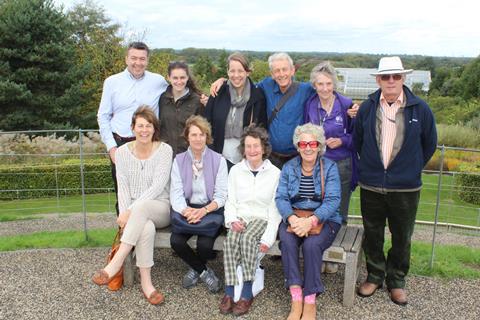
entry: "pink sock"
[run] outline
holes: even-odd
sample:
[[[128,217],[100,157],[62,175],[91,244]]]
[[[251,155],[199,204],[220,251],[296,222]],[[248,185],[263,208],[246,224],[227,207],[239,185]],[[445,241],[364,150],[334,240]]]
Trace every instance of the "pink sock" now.
[[[292,299],[292,301],[302,301],[302,288],[298,287],[291,287],[290,290],[291,295]]]
[[[316,294],[310,294],[312,295],[305,296],[304,302],[306,303],[304,304],[315,304],[316,300]]]

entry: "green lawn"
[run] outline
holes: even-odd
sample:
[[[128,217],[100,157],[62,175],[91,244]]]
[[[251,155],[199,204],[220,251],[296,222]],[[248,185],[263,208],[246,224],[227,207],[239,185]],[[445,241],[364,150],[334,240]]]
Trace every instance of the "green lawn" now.
[[[459,199],[454,186],[454,177],[449,175],[442,176],[442,186],[440,195],[439,218],[439,222],[451,223],[475,226],[479,226],[480,212],[480,207],[465,202]],[[423,174],[423,187],[421,193],[419,208],[417,214],[417,220],[434,221],[436,203],[438,179],[438,175],[428,174]],[[360,203],[359,199],[360,193],[358,186],[352,196],[349,213],[355,215],[360,215]]]
[[[0,251],[11,251],[25,249],[56,248],[72,248],[91,247],[108,246],[112,243],[116,230],[114,227],[109,229],[92,229],[88,231],[89,240],[85,241],[85,233],[82,231],[70,231],[48,232],[40,232],[15,236],[0,237]]]
[[[56,213],[65,214],[80,212],[82,212],[82,199],[81,195],[77,195],[73,196],[61,196],[58,198],[42,198],[7,201],[0,201],[0,222],[7,221],[25,219],[34,219],[35,215],[42,214]],[[115,194],[111,193],[105,193],[103,194],[89,194],[85,196],[86,210],[88,212],[115,212]]]

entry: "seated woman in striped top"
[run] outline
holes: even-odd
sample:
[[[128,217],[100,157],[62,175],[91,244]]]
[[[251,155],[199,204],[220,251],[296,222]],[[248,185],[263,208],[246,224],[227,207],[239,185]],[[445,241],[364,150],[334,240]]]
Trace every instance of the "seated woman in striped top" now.
[[[332,243],[341,225],[342,219],[339,212],[341,193],[339,173],[335,162],[323,157],[325,146],[325,140],[323,128],[317,125],[308,123],[296,128],[294,133],[293,142],[297,148],[299,155],[286,163],[283,167],[276,195],[276,204],[283,220],[279,228],[279,235],[281,242],[282,262],[285,276],[292,298],[291,311],[287,320],[300,319],[316,319],[316,296],[325,290],[321,278],[321,270],[323,253]],[[304,262],[303,277],[300,272],[299,259],[299,248],[302,244]]]

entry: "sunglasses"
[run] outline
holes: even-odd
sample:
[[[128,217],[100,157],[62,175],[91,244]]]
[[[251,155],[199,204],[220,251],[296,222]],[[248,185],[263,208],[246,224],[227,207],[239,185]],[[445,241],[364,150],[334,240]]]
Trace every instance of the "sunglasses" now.
[[[297,144],[297,145],[300,149],[304,149],[308,147],[306,146],[310,146],[310,148],[317,148],[319,146],[319,142],[317,141],[299,141]]]
[[[402,79],[402,75],[400,74],[383,74],[385,75],[381,75],[380,77],[382,81],[386,81],[390,80],[391,76],[395,81],[398,81]]]

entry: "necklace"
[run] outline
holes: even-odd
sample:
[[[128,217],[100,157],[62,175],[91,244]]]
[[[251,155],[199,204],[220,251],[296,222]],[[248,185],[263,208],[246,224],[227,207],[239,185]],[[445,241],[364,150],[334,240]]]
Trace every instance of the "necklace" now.
[[[133,148],[132,152],[135,157],[140,161],[141,170],[143,171],[147,160],[150,156],[152,152],[153,148],[153,142],[152,144],[147,152],[143,152],[146,154],[140,155],[138,150],[137,147],[136,141],[134,141],[133,144]]]
[[[319,125],[322,126],[326,119],[330,114],[332,112],[335,99],[335,95],[332,95],[332,97],[329,102],[327,106],[323,107],[321,102],[320,99],[319,99],[317,111],[319,121]],[[322,107],[325,111],[325,115],[322,120],[320,113],[320,109],[322,109]]]

